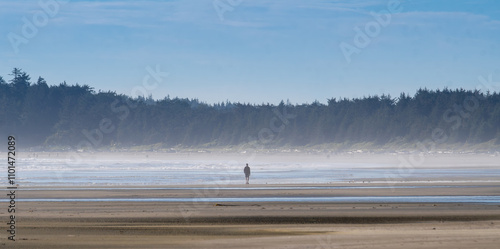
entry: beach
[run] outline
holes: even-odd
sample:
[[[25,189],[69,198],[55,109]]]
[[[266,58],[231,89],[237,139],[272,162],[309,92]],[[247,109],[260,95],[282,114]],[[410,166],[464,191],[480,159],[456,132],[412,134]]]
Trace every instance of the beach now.
[[[211,187],[201,186],[154,186],[147,188],[130,186],[125,188],[59,187],[45,187],[29,188],[18,191],[17,224],[16,242],[8,241],[5,235],[0,240],[0,245],[5,248],[497,248],[500,238],[500,203],[451,203],[429,202],[424,203],[328,202],[302,202],[274,201],[256,202],[251,199],[264,196],[278,198],[285,196],[309,197],[314,196],[459,196],[498,196],[500,184],[475,182],[451,185],[399,184],[392,186],[371,184],[337,185],[279,185],[269,186],[263,185]],[[221,196],[247,198],[242,202],[212,202],[199,199]],[[152,198],[190,198],[192,201],[143,201]],[[1,216],[6,217],[6,210],[2,209]],[[88,201],[91,199],[100,199],[106,201]]]
[[[245,154],[184,153],[180,154],[142,152],[138,153],[64,153],[34,153],[21,155],[17,168],[19,177],[16,181],[15,241],[8,240],[8,195],[1,202],[0,216],[4,222],[0,248],[312,248],[497,248],[500,238],[500,188],[498,155],[450,154],[431,155],[409,154],[345,154],[341,155],[292,153],[262,154],[251,157]],[[243,167],[247,161],[252,169],[250,184],[244,184]]]

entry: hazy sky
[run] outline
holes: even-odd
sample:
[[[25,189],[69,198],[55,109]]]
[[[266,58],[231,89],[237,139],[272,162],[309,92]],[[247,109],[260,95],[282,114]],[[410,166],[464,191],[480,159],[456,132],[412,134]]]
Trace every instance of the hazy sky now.
[[[274,103],[288,99],[293,103],[310,103],[316,100],[323,102],[332,97],[345,97],[349,98],[386,93],[396,97],[402,92],[413,94],[420,87],[435,89],[444,87],[474,89],[479,84],[478,77],[492,77],[493,82],[500,82],[500,1],[420,0],[349,1],[305,0],[231,0],[103,1],[57,0],[21,1],[0,0],[0,75],[7,79],[13,67],[18,67],[28,72],[34,81],[41,75],[51,84],[58,84],[63,81],[91,85],[97,90],[111,90],[129,95],[145,93],[161,99],[167,95],[199,99],[211,103],[228,100],[255,103],[269,102]],[[157,70],[163,73],[150,75]]]

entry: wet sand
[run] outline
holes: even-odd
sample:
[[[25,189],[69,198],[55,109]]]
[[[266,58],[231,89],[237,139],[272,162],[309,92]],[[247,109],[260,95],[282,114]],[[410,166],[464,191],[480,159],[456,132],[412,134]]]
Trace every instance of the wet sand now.
[[[223,203],[199,202],[194,200],[189,202],[26,202],[18,201],[17,206],[16,242],[8,241],[6,231],[0,240],[0,246],[4,248],[497,248],[500,241],[500,204],[420,203],[306,203],[284,202],[231,202]],[[324,189],[285,189],[291,185],[262,189],[228,189],[228,187],[247,187],[243,185],[206,189],[188,185],[182,189],[165,186],[149,189],[134,187],[125,189],[115,188],[49,188],[34,188],[18,191],[18,199],[49,198],[143,198],[235,196],[239,197],[274,196],[375,196],[410,195],[500,195],[500,183],[460,183],[452,186],[433,188],[414,188]],[[4,207],[0,212],[0,217],[8,217]],[[377,186],[372,184],[358,184],[346,186]],[[251,187],[271,187],[265,185]]]

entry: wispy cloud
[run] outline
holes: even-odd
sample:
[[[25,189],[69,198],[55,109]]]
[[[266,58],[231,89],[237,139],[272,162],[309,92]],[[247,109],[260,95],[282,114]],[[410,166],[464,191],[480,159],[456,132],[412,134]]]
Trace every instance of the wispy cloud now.
[[[431,28],[432,27],[446,26],[447,30],[460,29],[471,27],[478,31],[481,30],[496,30],[500,29],[500,21],[491,18],[490,16],[481,14],[467,12],[463,11],[459,12],[457,11],[453,12],[435,11],[411,11],[409,12],[404,12],[396,14],[392,19],[391,25],[408,26],[418,26]],[[456,25],[448,25],[453,22]]]
[[[142,1],[138,2],[126,1],[108,1],[104,2],[84,1],[75,1],[67,4],[61,12],[61,16],[57,18],[60,24],[75,25],[75,24],[90,25],[106,25],[130,27],[134,28],[152,25],[155,20],[155,16],[159,16],[162,11],[168,10],[172,3],[168,2],[150,1]]]

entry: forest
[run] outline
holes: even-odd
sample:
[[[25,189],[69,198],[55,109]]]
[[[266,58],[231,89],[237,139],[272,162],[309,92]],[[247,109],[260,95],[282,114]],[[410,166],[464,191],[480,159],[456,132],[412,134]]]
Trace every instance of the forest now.
[[[431,90],[424,88],[418,89],[413,96],[405,93],[395,98],[387,95],[348,99],[331,98],[324,104],[317,101],[307,104],[293,104],[283,101],[277,105],[222,102],[215,104],[207,104],[196,99],[174,98],[167,97],[157,100],[147,97],[132,97],[110,91],[96,91],[88,85],[70,85],[65,82],[51,86],[41,77],[32,82],[30,75],[15,67],[7,80],[0,76],[0,135],[5,138],[10,135],[16,136],[18,143],[25,147],[46,149],[53,148],[65,148],[83,150],[96,150],[110,148],[126,148],[134,146],[158,144],[161,148],[182,147],[227,147],[254,144],[268,148],[312,146],[316,145],[369,143],[376,147],[391,144],[411,144],[431,140],[438,144],[476,144],[488,142],[495,145],[500,144],[500,93],[487,91],[458,89]]]

